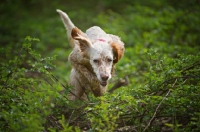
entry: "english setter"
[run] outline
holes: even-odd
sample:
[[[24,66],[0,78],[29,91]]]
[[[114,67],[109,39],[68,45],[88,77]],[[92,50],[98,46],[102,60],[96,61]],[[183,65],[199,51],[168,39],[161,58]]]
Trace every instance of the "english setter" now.
[[[70,79],[69,83],[73,88],[70,94],[69,98],[70,100],[81,99],[87,99],[86,93],[90,91],[97,97],[103,95],[104,92],[106,92],[108,81],[113,75],[116,63],[120,60],[124,53],[124,44],[119,37],[111,34],[106,34],[100,27],[96,26],[90,27],[92,28],[87,29],[86,33],[84,33],[74,25],[66,13],[58,9],[56,10],[60,15],[67,31],[68,38],[70,43],[73,48],[73,50],[70,54],[68,58],[69,61],[73,67],[71,71]]]

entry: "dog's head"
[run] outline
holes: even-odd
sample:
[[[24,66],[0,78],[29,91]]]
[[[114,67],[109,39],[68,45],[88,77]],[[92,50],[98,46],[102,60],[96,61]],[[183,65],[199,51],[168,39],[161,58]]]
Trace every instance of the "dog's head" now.
[[[124,48],[123,46],[121,47],[115,42],[107,42],[101,39],[97,40],[98,41],[92,42],[87,36],[87,35],[77,28],[73,28],[71,34],[73,38],[74,39],[79,41],[79,46],[83,56],[88,58],[93,69],[93,71],[96,75],[99,82],[102,86],[106,86],[108,82],[109,79],[111,78],[113,70],[115,65],[121,58],[124,52]]]
[[[88,58],[93,69],[93,71],[96,75],[99,82],[102,86],[106,86],[108,82],[109,79],[111,78],[113,70],[115,65],[121,58],[124,52],[124,47],[122,46],[121,48],[115,41],[107,42],[102,39],[95,41],[94,42],[87,37],[87,35],[77,28],[73,28],[71,33],[71,37],[72,35],[73,39],[78,40],[80,49],[83,55],[84,56]]]

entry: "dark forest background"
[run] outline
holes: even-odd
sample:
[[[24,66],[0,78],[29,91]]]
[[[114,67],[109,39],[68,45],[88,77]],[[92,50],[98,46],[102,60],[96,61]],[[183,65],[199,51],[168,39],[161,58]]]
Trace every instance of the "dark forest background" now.
[[[10,132],[49,131],[53,132],[58,131],[68,132],[73,131],[86,131],[90,132],[97,131],[113,131],[120,132],[124,131],[145,132],[143,131],[168,132],[172,131],[177,132],[195,132],[200,131],[200,39],[200,0],[183,0],[179,1],[171,0],[156,0],[152,1],[146,0],[88,0],[84,1],[78,0],[58,0],[54,1],[42,0],[1,0],[0,5],[0,105],[0,131]],[[108,33],[118,35],[124,41],[126,49],[125,54],[121,61],[117,65],[115,75],[110,82],[108,92],[102,97],[96,98],[89,94],[89,101],[78,100],[76,101],[68,101],[67,96],[70,89],[68,83],[71,67],[68,61],[68,56],[72,49],[68,42],[65,29],[59,15],[55,9],[60,9],[67,13],[76,26],[84,31],[90,27],[95,25],[99,26]]]

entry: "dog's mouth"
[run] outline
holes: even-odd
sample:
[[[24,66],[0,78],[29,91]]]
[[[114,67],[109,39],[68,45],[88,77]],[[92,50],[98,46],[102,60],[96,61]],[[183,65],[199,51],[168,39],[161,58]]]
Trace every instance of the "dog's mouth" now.
[[[105,81],[103,81],[99,83],[103,86],[106,86],[107,84],[107,82]]]

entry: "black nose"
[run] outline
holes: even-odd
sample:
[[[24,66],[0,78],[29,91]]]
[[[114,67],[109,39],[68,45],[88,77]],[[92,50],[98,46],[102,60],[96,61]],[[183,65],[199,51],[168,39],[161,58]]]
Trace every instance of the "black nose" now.
[[[102,75],[101,77],[103,81],[107,81],[109,77],[108,75]]]

